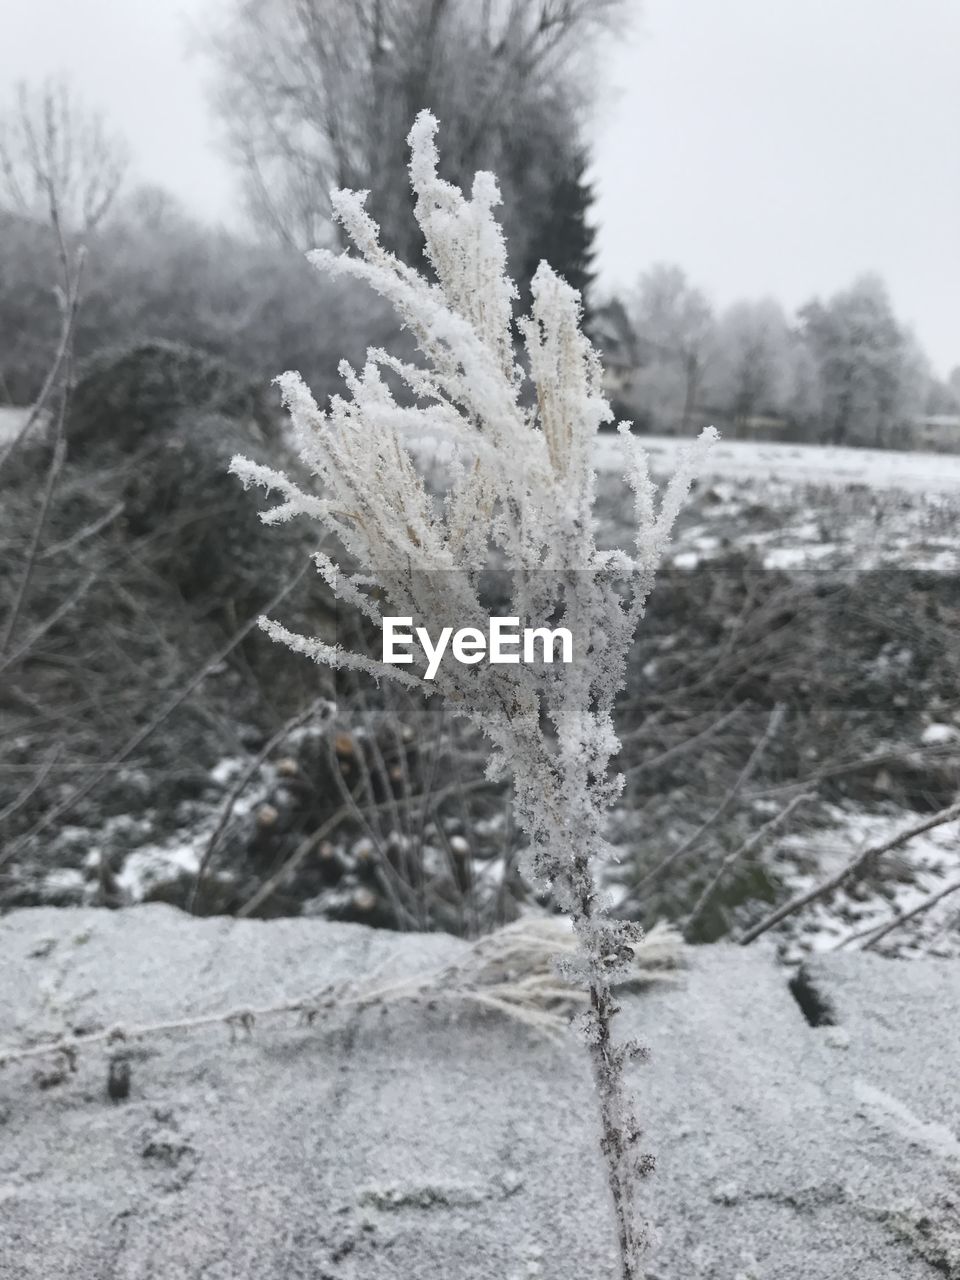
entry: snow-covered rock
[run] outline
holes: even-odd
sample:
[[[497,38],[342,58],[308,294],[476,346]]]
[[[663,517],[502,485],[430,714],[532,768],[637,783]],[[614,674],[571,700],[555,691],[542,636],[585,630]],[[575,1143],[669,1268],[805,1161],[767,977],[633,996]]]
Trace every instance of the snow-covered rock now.
[[[0,1074],[0,1280],[85,1280],[158,1276],[202,1280],[494,1280],[537,1273],[550,1280],[613,1280],[612,1231],[587,1062],[574,1036],[557,1044],[493,1013],[397,1006],[298,1025],[293,1017],[185,1032],[113,1044],[130,1066],[129,1096],[109,1097],[107,1053],[92,1047],[80,1054],[74,1074],[52,1062],[10,1064]],[[720,946],[698,949],[682,982],[624,998],[623,1032],[639,1034],[653,1054],[634,1074],[649,1148],[659,1160],[642,1205],[654,1228],[647,1275],[665,1280],[755,1275],[767,1280],[922,1280],[956,1271],[955,1205],[960,1096],[954,1085],[960,1023],[960,970],[955,962],[892,962],[870,955],[837,955],[811,961],[802,985],[807,1012],[828,1008],[833,1026],[809,1026],[769,950]],[[444,935],[402,935],[300,919],[270,921],[198,920],[156,904],[117,912],[32,910],[0,918],[0,1042],[259,1006],[362,975],[389,978],[443,968],[467,945]]]

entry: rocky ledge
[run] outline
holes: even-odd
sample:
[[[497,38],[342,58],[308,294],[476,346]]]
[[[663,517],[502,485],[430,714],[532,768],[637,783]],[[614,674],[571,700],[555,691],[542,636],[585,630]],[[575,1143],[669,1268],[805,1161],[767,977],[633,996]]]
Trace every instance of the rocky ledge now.
[[[321,987],[435,972],[456,961],[467,945],[444,935],[404,935],[312,920],[199,920],[157,904],[120,911],[25,909],[0,919],[0,1045],[9,1049],[68,1035],[71,1050],[9,1060],[0,1074],[0,1277],[4,1280],[130,1280],[156,1276],[215,1280],[615,1280],[610,1219],[584,1054],[572,1035],[552,1040],[514,1019],[458,1001],[372,1002],[359,1010],[337,1001],[305,1018],[301,1000]],[[843,953],[811,962],[794,980],[764,949],[697,948],[679,979],[624,998],[624,1028],[651,1045],[651,1062],[637,1067],[636,1085],[658,1169],[646,1183],[644,1211],[651,1224],[648,1280],[922,1280],[960,1276],[960,965],[952,960],[898,962]],[[114,1028],[193,1019],[198,1025],[125,1041]],[[286,1001],[300,1010],[264,1019],[253,1012]]]

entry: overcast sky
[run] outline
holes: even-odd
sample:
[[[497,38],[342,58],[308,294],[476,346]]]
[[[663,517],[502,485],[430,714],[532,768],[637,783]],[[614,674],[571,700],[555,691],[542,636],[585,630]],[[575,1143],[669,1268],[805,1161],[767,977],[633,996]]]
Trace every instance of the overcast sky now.
[[[898,314],[912,325],[941,375],[960,362],[960,0],[644,0],[634,33],[604,63],[605,100],[598,112],[594,137],[601,280],[605,287],[628,286],[655,261],[678,262],[720,307],[740,297],[776,296],[791,310],[814,294],[829,295],[866,270],[879,271],[888,282]],[[165,185],[205,218],[236,222],[233,175],[216,150],[216,128],[205,103],[206,63],[191,51],[190,28],[224,0],[3,0],[0,88],[8,93],[15,80],[66,71],[89,103],[102,109],[134,145],[138,177]]]

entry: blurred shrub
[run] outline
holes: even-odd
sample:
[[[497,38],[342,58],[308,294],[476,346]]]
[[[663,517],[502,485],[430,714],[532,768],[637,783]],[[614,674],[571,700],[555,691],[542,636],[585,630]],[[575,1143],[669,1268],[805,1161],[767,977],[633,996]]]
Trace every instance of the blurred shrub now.
[[[244,499],[242,488],[227,470],[230,458],[239,450],[252,447],[261,458],[266,454],[249,421],[233,419],[222,414],[189,412],[174,418],[143,464],[129,472],[120,487],[128,535],[148,546],[151,566],[188,601],[222,607],[226,602],[239,617],[259,602],[294,566],[292,562],[298,548],[305,557],[307,544],[297,529],[292,529],[276,549],[254,505]]]
[[[285,369],[299,369],[322,401],[336,388],[339,358],[361,363],[367,344],[396,347],[400,330],[386,307],[371,291],[350,281],[324,281],[299,253],[262,245],[194,221],[163,193],[146,190],[120,205],[110,221],[84,239],[88,253],[74,349],[82,361],[102,351],[162,340],[203,351],[243,370],[245,380],[263,385]],[[36,396],[49,366],[59,327],[54,289],[58,271],[55,247],[48,231],[22,218],[0,214],[0,402],[27,403]]]
[[[41,227],[24,219],[0,210],[0,403],[26,404],[34,399],[48,370],[52,352],[56,349],[59,322],[53,286],[54,270],[48,233]]]
[[[267,444],[254,419],[184,407],[185,395],[147,395],[132,376],[125,386],[124,402],[150,411],[116,419],[115,430],[130,448],[95,448],[71,450],[52,496],[37,546],[32,545],[47,478],[50,451],[39,442],[23,449],[5,473],[0,513],[0,617],[21,591],[24,564],[31,563],[29,586],[0,678],[0,811],[17,798],[20,781],[56,751],[57,763],[2,834],[13,837],[69,791],[69,784],[125,747],[286,584],[292,587],[279,612],[291,625],[329,634],[331,627],[325,587],[309,569],[309,535],[293,525],[269,537],[249,496],[227,471],[228,459],[238,450],[275,461],[284,449],[278,440]],[[134,808],[159,807],[172,816],[209,769],[225,755],[241,754],[317,693],[320,673],[292,655],[287,662],[256,628],[231,650],[116,775],[71,815],[70,821],[97,826],[107,813],[130,812],[131,796],[123,778],[131,772],[149,779]],[[205,393],[220,384],[201,378],[197,386]],[[162,424],[162,430],[146,431],[147,421]]]
[[[159,339],[100,351],[83,363],[79,370],[70,404],[68,430],[72,456],[106,447],[129,451],[152,440],[158,441],[186,411],[218,414],[223,420],[253,418],[257,400],[252,387],[244,386],[242,377],[226,363],[199,350]]]

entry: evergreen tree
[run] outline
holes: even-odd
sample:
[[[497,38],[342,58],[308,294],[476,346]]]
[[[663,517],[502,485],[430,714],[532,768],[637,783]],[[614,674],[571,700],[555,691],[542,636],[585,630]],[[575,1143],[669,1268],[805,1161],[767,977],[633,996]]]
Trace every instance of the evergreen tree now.
[[[589,291],[596,275],[594,268],[596,230],[588,216],[595,195],[586,175],[589,159],[586,148],[578,144],[574,150],[559,158],[559,164],[552,174],[540,221],[521,274],[524,281],[531,279],[540,260],[546,260],[565,281],[579,291],[583,299],[585,319],[589,319]]]

